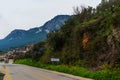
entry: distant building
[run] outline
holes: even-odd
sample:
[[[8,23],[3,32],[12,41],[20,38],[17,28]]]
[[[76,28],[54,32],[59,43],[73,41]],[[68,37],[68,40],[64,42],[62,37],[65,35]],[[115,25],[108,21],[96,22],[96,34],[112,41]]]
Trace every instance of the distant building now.
[[[33,48],[33,45],[27,45],[26,47],[26,51],[28,51]]]

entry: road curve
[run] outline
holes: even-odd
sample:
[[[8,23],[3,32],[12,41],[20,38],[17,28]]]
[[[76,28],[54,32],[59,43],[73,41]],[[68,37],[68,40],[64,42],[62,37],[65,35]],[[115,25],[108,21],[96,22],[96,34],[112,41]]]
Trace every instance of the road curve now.
[[[42,69],[29,66],[24,65],[12,64],[8,64],[6,65],[5,65],[8,70],[8,72],[10,76],[10,80],[91,80],[89,79],[84,78],[71,75],[63,73],[53,71]]]

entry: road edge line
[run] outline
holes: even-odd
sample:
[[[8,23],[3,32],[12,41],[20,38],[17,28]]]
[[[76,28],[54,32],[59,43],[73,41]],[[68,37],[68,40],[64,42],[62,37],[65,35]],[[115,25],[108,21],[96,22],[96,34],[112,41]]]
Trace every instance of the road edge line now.
[[[11,80],[8,69],[5,65],[5,75],[7,79],[7,80]]]

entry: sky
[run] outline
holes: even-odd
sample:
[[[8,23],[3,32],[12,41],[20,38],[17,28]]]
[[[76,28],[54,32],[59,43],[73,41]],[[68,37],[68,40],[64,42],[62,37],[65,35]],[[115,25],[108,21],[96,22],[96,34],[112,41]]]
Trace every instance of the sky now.
[[[96,7],[96,5],[97,5],[102,1],[100,0],[0,0],[0,39],[2,39],[9,34],[12,30],[17,29],[23,29],[27,30],[31,28],[38,27],[42,26],[43,24],[54,17],[54,16],[59,15],[72,15],[74,11],[73,10],[74,7],[81,6],[81,5],[84,6],[89,6]]]

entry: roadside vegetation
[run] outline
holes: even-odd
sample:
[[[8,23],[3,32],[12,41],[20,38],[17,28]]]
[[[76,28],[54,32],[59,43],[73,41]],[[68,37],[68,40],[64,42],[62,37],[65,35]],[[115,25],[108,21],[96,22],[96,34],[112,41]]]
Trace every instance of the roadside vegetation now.
[[[80,8],[78,7],[74,9],[74,13],[73,17],[66,21],[64,25],[62,26],[60,30],[52,31],[52,32],[48,34],[47,39],[45,42],[40,42],[34,45],[34,47],[29,51],[25,54],[20,55],[16,57],[15,62],[21,64],[25,64],[42,68],[54,70],[58,71],[72,74],[85,77],[89,77],[98,80],[120,80],[120,29],[120,1],[116,0],[102,0],[102,2],[98,5],[96,9],[91,7],[86,7],[88,8],[81,6]],[[56,63],[51,62],[51,58],[59,58],[61,62],[54,62]]]
[[[102,69],[104,70],[97,71],[93,71],[86,69],[88,68],[78,66],[74,66],[68,65],[70,66],[66,65],[59,65],[47,64],[43,64],[39,62],[37,62],[31,59],[23,59],[15,61],[16,64],[23,64],[27,65],[41,68],[51,70],[62,72],[78,76],[90,78],[97,80],[119,80],[120,78],[120,74],[119,76],[120,72],[120,69],[116,70]]]

